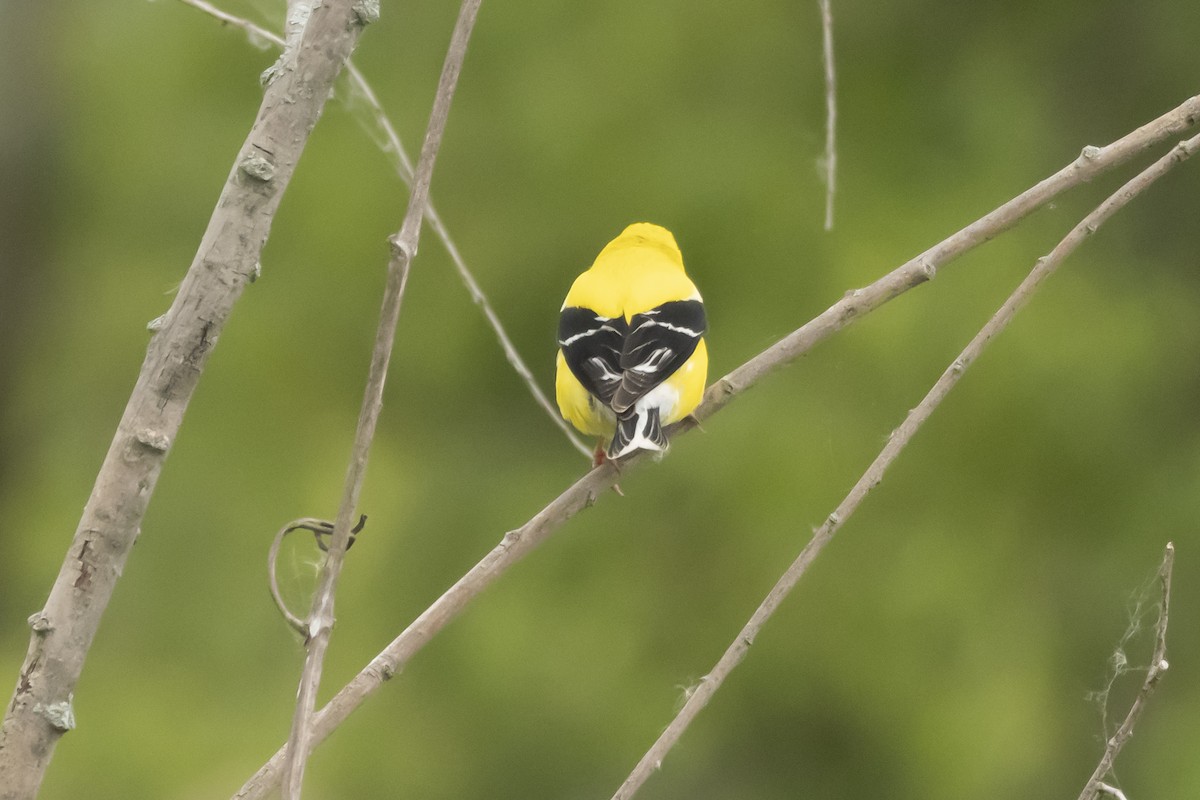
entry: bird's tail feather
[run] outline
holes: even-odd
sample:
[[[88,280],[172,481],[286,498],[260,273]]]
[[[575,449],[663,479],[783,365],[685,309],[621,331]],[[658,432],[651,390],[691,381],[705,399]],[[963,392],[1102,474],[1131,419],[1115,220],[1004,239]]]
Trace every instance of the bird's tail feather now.
[[[661,452],[665,451],[669,443],[661,426],[658,408],[633,409],[629,414],[620,416],[617,421],[617,430],[608,449],[608,458],[619,459],[640,449]]]

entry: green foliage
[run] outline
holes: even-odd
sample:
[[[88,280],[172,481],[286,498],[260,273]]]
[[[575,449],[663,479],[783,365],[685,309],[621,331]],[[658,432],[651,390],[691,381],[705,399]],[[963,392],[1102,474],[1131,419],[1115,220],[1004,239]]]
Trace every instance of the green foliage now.
[[[1075,796],[1099,757],[1100,713],[1085,695],[1104,686],[1107,659],[1127,622],[1127,603],[1170,538],[1179,546],[1171,668],[1118,769],[1131,796],[1184,796],[1199,782],[1200,652],[1192,635],[1200,592],[1194,558],[1200,477],[1200,327],[1194,210],[1199,179],[1192,163],[1134,202],[1079,251],[975,366],[828,550],[640,796],[650,798],[962,798]],[[837,228],[822,231],[824,106],[817,4],[612,3],[484,5],[433,180],[433,201],[542,386],[551,389],[556,311],[571,280],[625,224],[644,218],[672,228],[709,309],[713,377],[723,374],[825,308],[1069,162],[1085,144],[1106,144],[1194,94],[1194,33],[1169,3],[835,4],[839,108]],[[308,776],[312,797],[609,797],[801,547],[940,373],[1041,254],[1131,172],[1084,186],[758,386],[578,518],[500,581],[317,751]],[[77,690],[77,728],[59,745],[42,797],[219,797],[230,793],[285,740],[303,651],[269,602],[264,571],[269,537],[288,518],[334,515],[359,405],[386,262],[386,236],[398,227],[408,195],[374,141],[369,119],[344,82],[313,137],[277,216],[259,281],[245,292],[204,375]],[[0,148],[37,126],[38,171],[0,187],[0,510],[0,675],[16,676],[34,612],[49,589],[139,367],[150,321],[167,309],[258,104],[257,76],[276,56],[183,4],[0,4],[6,82]],[[433,234],[426,232],[408,289],[384,411],[361,503],[371,522],[346,563],[323,697],[328,697],[498,540],[558,494],[587,467],[516,378]],[[411,151],[420,143],[456,4],[386,3],[356,57]],[[296,547],[282,571],[290,597],[302,598],[315,573],[313,550]],[[241,3],[225,8],[276,28],[283,4]],[[1150,642],[1137,640],[1129,658],[1148,659]]]

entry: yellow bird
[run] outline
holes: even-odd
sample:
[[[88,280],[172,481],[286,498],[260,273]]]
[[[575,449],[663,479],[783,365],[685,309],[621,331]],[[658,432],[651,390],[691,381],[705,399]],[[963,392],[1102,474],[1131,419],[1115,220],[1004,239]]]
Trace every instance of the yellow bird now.
[[[617,460],[639,450],[663,452],[669,444],[662,428],[689,415],[701,403],[707,375],[706,318],[701,295],[685,272],[680,251],[670,231],[651,223],[634,223],[604,247],[591,267],[575,280],[562,307],[558,330],[556,394],[561,415],[583,433],[609,440],[607,458]],[[603,463],[605,453],[603,440],[596,451],[596,464]]]

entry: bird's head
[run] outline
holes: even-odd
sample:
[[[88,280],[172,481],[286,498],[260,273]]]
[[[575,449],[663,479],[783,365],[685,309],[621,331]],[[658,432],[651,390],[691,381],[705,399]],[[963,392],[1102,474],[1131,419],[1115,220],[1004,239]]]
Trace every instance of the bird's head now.
[[[682,256],[674,236],[666,229],[656,224],[645,222],[639,222],[627,226],[618,237],[610,242],[601,253],[601,257],[614,251],[631,247],[651,247],[661,250],[674,263],[683,269]]]

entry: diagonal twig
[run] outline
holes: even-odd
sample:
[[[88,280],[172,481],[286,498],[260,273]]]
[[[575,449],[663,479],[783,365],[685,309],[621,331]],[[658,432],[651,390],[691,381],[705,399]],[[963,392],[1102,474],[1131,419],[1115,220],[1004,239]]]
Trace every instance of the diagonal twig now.
[[[592,450],[577,436],[539,386],[535,377],[509,336],[492,304],[471,271],[450,235],[447,227],[431,202],[428,198],[425,213],[429,225],[441,240],[472,300],[481,310],[494,333],[509,364],[523,381],[535,401],[563,433],[574,448],[590,460],[593,456]],[[382,104],[363,74],[353,63],[348,61],[345,69],[352,86],[366,102],[374,121],[386,139],[385,151],[393,156],[395,173],[407,184],[412,180],[413,166],[394,126],[382,108]],[[285,40],[276,34],[250,21],[224,11],[206,0],[179,0],[225,23],[241,29],[249,35],[272,43],[281,48],[285,48]]]
[[[1041,284],[1057,270],[1061,263],[1115,213],[1148,188],[1153,182],[1200,149],[1199,135],[1180,144],[1124,185],[1076,225],[1048,255],[1038,260],[1034,268],[938,379],[922,400],[891,435],[883,449],[838,506],[815,531],[811,539],[777,582],[713,668],[688,695],[683,707],[639,762],[615,794],[612,800],[629,800],[651,775],[727,677],[742,661],[762,628],[801,579],[810,565],[856,510],[872,489],[879,485],[886,471],[990,342],[1004,330]]]
[[[369,451],[383,404],[383,391],[396,332],[401,304],[412,260],[415,256],[436,157],[481,0],[464,0],[459,12],[437,90],[417,170],[414,175],[408,207],[399,232],[390,238],[391,249],[382,309],[350,461],[332,537],[308,619],[308,637],[305,660],[285,760],[282,787],[285,800],[300,797],[309,746],[316,695],[334,620],[334,595],[350,537],[350,530],[365,474]]]
[[[931,278],[941,265],[995,236],[1065,191],[1119,165],[1200,121],[1200,95],[1103,148],[1089,147],[1076,161],[863,289],[852,291],[823,313],[716,382],[706,391],[704,403],[695,412],[699,421],[709,418],[772,372],[804,354],[827,337],[895,297]],[[604,464],[581,477],[520,528],[505,533],[500,543],[438,598],[368,664],[319,711],[314,719],[313,744],[319,743],[399,670],[433,637],[514,564],[557,531],[570,518],[605,494],[619,478],[611,464]],[[237,800],[263,799],[278,783],[283,749],[278,750],[235,794]],[[698,425],[697,419],[674,425],[673,437]],[[636,456],[621,464],[624,475],[645,459]]]
[[[443,244],[472,300],[481,310],[499,342],[509,364],[524,382],[534,400],[547,414],[555,425],[560,428],[574,448],[591,460],[593,451],[581,441],[538,385],[537,381],[505,329],[497,313],[461,254],[433,203],[429,199],[426,209],[426,220]],[[347,69],[352,83],[366,101],[374,119],[387,141],[385,150],[395,157],[394,167],[398,176],[407,183],[411,180],[412,166],[399,136],[370,85],[352,63]]]
[[[1151,660],[1142,684],[1124,720],[1115,733],[1107,740],[1104,752],[1097,766],[1079,796],[1079,800],[1094,800],[1103,792],[1125,800],[1120,790],[1103,782],[1112,773],[1114,761],[1124,745],[1133,734],[1134,728],[1144,709],[1146,703],[1169,666],[1166,656],[1166,636],[1168,624],[1171,584],[1175,550],[1173,543],[1168,542],[1157,574],[1161,585],[1161,598],[1155,633],[1155,643]]]

